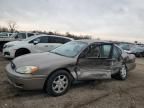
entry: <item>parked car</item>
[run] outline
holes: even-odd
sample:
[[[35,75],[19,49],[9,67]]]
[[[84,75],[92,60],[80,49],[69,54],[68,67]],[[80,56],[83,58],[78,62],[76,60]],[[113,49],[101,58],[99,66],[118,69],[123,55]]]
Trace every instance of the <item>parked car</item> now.
[[[132,54],[133,54],[137,57],[144,57],[144,47],[133,47],[135,48],[131,48],[129,52],[127,53]]]
[[[129,52],[131,48],[137,46],[134,44],[122,43],[121,42],[118,46],[124,50],[125,52],[129,53]]]
[[[0,34],[0,51],[2,51],[3,45],[8,42],[19,40],[21,40],[25,39],[34,35],[37,35],[37,33],[29,33],[25,32],[11,33],[7,33],[3,32],[5,33]],[[5,34],[5,35],[4,36],[4,34]]]
[[[10,37],[13,33],[5,32],[1,32],[0,34],[0,38],[6,38]]]
[[[30,54],[22,56],[15,58],[12,62],[8,64],[6,68],[9,81],[11,84],[18,88],[26,90],[40,89],[44,89],[47,93],[54,96],[58,96],[64,94],[69,89],[72,82],[78,80],[89,80],[104,79],[108,79],[112,77],[117,79],[124,80],[128,77],[128,71],[135,68],[136,64],[135,63],[135,57],[134,55],[125,53],[123,50],[114,44],[109,42],[92,40],[79,40],[75,41],[72,41],[65,44],[49,52],[33,54]]]
[[[20,56],[26,54],[31,53],[46,52],[47,52],[54,49],[59,46],[63,44],[72,40],[74,39],[66,37],[61,36],[51,35],[36,35],[21,41],[15,41],[6,43],[3,48],[3,56],[8,58],[12,58]]]
[[[23,32],[20,32],[16,33],[12,33],[12,34],[8,36],[8,34],[7,32],[7,36],[3,36],[3,38],[1,35],[0,39],[0,42],[7,42],[19,40],[25,39],[34,35],[37,35],[37,33],[33,33]]]

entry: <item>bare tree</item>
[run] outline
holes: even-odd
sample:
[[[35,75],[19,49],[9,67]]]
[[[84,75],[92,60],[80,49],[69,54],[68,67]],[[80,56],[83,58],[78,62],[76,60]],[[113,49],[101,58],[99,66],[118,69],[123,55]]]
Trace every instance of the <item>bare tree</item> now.
[[[10,32],[14,32],[16,30],[17,24],[15,21],[8,21],[8,27]]]

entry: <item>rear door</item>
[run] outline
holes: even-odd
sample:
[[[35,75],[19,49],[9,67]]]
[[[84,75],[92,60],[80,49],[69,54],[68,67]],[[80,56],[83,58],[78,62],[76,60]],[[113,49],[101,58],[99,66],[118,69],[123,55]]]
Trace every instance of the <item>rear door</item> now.
[[[122,65],[123,60],[121,56],[122,52],[118,47],[114,45],[113,47],[112,58],[112,74],[117,73],[120,69],[120,68]]]
[[[84,52],[86,54],[84,54],[85,56],[84,57],[80,57],[78,60],[78,65],[77,69],[78,79],[104,79],[111,78],[111,64],[112,62],[110,58],[111,57],[112,45],[110,44],[104,44],[98,43],[100,44],[95,43],[93,44],[91,44],[88,48],[83,51],[81,55],[83,55]]]

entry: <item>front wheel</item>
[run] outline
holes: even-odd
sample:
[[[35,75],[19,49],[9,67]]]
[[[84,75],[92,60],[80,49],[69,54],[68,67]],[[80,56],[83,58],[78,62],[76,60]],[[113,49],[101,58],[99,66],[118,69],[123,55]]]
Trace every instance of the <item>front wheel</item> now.
[[[50,95],[55,96],[59,96],[65,93],[66,93],[69,88],[71,84],[71,77],[69,73],[64,70],[59,70],[61,71],[57,71],[52,74],[48,79],[46,82],[45,89],[46,92]]]
[[[19,49],[15,52],[15,57],[21,56],[25,54],[29,54],[31,52],[27,49],[23,48]]]

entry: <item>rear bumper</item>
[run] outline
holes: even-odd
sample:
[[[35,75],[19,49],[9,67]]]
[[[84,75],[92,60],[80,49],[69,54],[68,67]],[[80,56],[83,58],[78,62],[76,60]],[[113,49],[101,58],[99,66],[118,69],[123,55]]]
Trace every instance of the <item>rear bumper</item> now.
[[[10,63],[9,65],[7,65],[6,69],[9,83],[13,85],[14,87],[25,90],[30,90],[43,89],[44,84],[46,79],[46,76],[36,76],[29,74],[24,75],[26,74],[20,74],[11,69]]]

